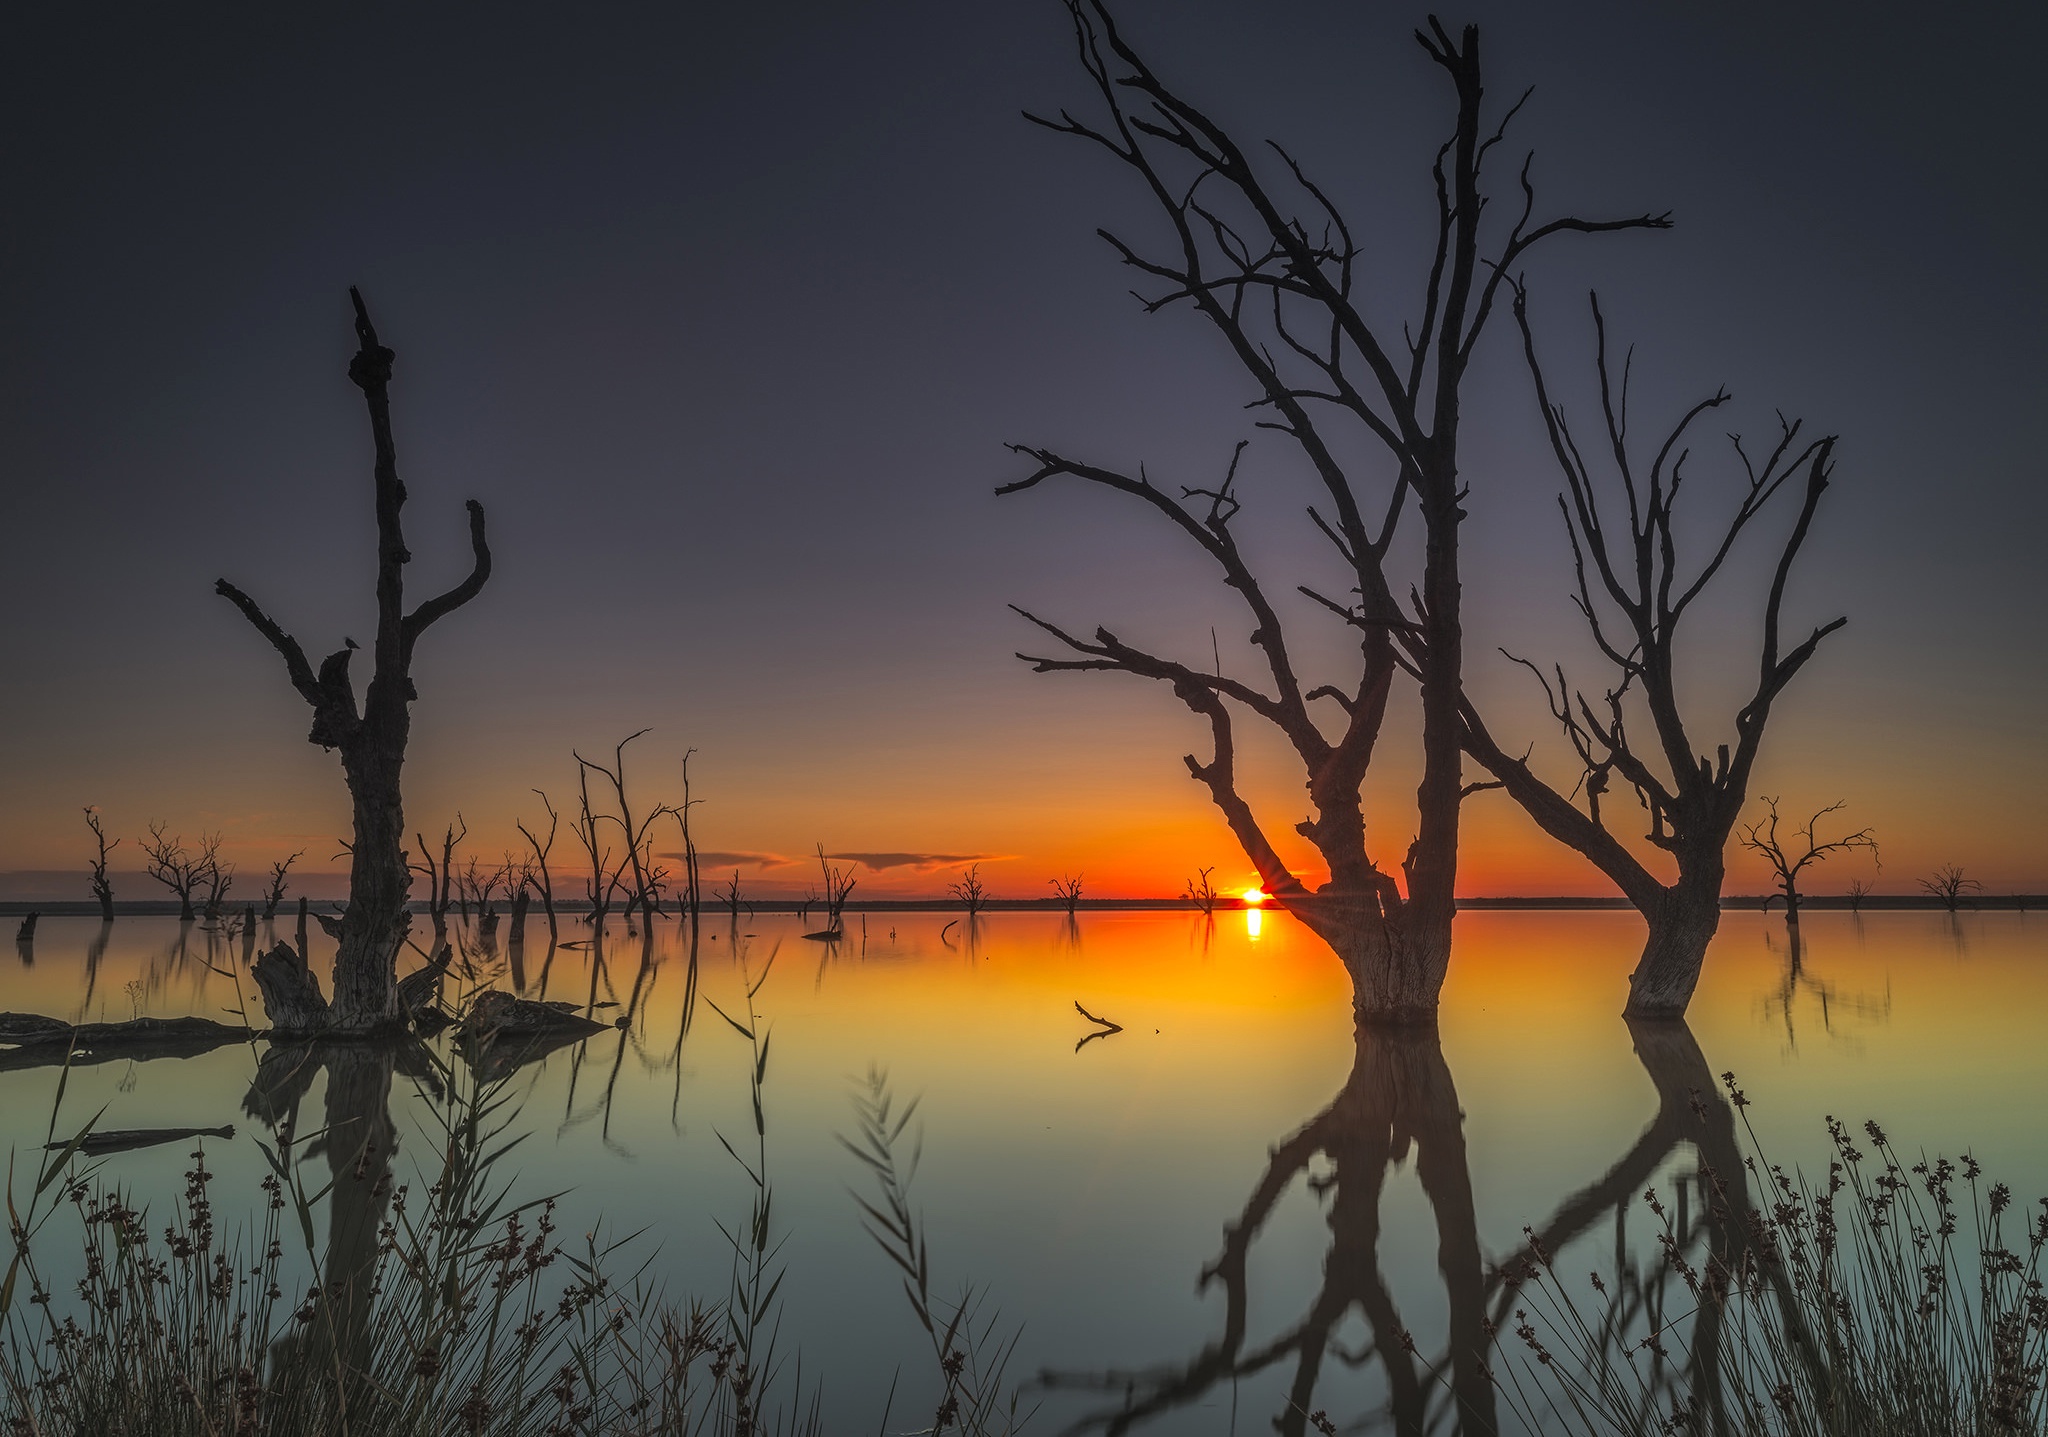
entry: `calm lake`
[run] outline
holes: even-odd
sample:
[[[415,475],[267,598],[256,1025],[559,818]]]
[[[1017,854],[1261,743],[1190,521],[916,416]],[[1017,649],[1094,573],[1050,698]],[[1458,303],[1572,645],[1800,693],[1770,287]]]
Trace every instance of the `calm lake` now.
[[[928,1346],[850,1194],[872,1184],[835,1137],[855,1130],[851,1095],[881,1068],[899,1102],[921,1097],[922,1162],[911,1194],[926,1218],[935,1289],[950,1296],[972,1285],[1003,1331],[1022,1328],[1010,1371],[1039,1406],[1031,1431],[1296,1432],[1320,1408],[1344,1431],[1451,1432],[1468,1357],[1515,1304],[1495,1272],[1534,1227],[1574,1273],[1651,1259],[1645,1187],[1682,1185],[1709,1149],[1737,1151],[1717,1075],[1732,1069],[1754,1104],[1747,1112],[1773,1160],[1825,1169],[1824,1114],[1881,1120],[1903,1152],[1974,1153],[2026,1203],[2048,1190],[2048,1043],[2048,915],[1810,913],[1795,964],[1782,916],[1728,913],[1686,1028],[1633,1031],[1618,1018],[1641,927],[1627,912],[1465,912],[1437,1035],[1355,1038],[1343,970],[1324,947],[1281,913],[985,915],[973,927],[931,913],[849,915],[845,943],[811,943],[791,916],[705,920],[692,987],[688,937],[674,920],[549,953],[545,924],[531,919],[516,975],[505,952],[475,955],[506,987],[590,1004],[631,1024],[519,1068],[510,1080],[526,1140],[510,1159],[522,1194],[563,1191],[564,1229],[633,1233],[671,1293],[723,1294],[732,1258],[717,1225],[745,1222],[751,1182],[719,1137],[751,1153],[750,1045],[710,1005],[744,1019],[751,972],[760,1024],[773,1032],[765,1083],[768,1174],[787,1273],[781,1347],[821,1389],[832,1432],[875,1432],[900,1367],[893,1432],[927,1425]],[[82,1021],[255,1009],[243,941],[170,919],[121,917],[106,934],[96,919],[44,918],[31,955],[11,959],[0,1007]],[[263,1044],[73,1071],[60,1129],[105,1108],[102,1129],[236,1125],[234,1138],[205,1142],[220,1201],[258,1200],[265,1126],[242,1108]],[[60,1073],[0,1061],[0,1122],[18,1155],[41,1145]],[[391,1086],[397,1179],[424,1187],[438,1152],[412,1079]],[[191,1142],[111,1155],[103,1172],[158,1204],[181,1190]],[[321,1121],[324,1078],[300,1098],[302,1132]],[[1092,1042],[1076,1001],[1124,1029]],[[324,976],[331,947],[315,933],[315,968]]]

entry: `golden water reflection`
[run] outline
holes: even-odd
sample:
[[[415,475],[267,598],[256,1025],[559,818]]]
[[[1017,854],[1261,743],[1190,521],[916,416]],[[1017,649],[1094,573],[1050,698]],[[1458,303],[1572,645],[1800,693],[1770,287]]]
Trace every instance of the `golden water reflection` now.
[[[525,945],[476,946],[475,961],[495,981],[628,1020],[626,1028],[519,1063],[501,1060],[523,1106],[522,1184],[536,1192],[570,1188],[585,1220],[656,1232],[672,1286],[715,1293],[726,1275],[712,1218],[745,1211],[745,1182],[717,1141],[750,1125],[743,1044],[699,1005],[738,997],[737,949],[774,971],[759,1000],[776,1034],[767,1091],[771,1167],[789,1240],[789,1330],[852,1430],[872,1430],[889,1375],[920,1337],[845,1194],[848,1080],[881,1063],[902,1095],[923,1094],[927,1141],[918,1190],[940,1285],[979,1284],[1024,1332],[1016,1370],[1046,1398],[1045,1427],[1195,1432],[1298,1430],[1310,1410],[1387,1431],[1481,1429],[1496,1416],[1475,1367],[1511,1294],[1499,1271],[1520,1248],[1524,1223],[1593,1264],[1637,1263],[1630,1302],[1656,1300],[1627,1220],[1641,1189],[1730,1163],[1733,1134],[1715,1076],[1737,1070],[1773,1157],[1817,1159],[1823,1113],[1879,1117],[1909,1147],[1975,1152],[2022,1193],[2048,1191],[2048,1155],[2031,1106],[2048,1073],[2039,1033],[2048,991],[2042,920],[2019,914],[1807,914],[1795,949],[1779,916],[1727,914],[1688,1028],[1630,1029],[1617,1017],[1640,929],[1628,913],[1465,913],[1437,1035],[1354,1035],[1342,970],[1291,918],[1254,909],[1230,914],[849,915],[844,942],[811,943],[783,916],[705,924],[695,966],[676,923],[633,934],[565,926],[559,948],[533,923]],[[273,936],[126,918],[45,920],[0,1006],[79,1020],[232,1011],[243,1001],[248,955]],[[294,1066],[285,1082],[262,1043],[146,1062],[108,1061],[73,1074],[68,1111],[108,1105],[105,1127],[249,1125],[209,1151],[221,1193],[255,1190],[262,1166],[250,1139],[289,1104],[334,1104],[326,1064]],[[9,1140],[40,1140],[56,1073],[0,1053]],[[176,1191],[183,1147],[121,1153],[115,1173],[142,1193]],[[400,1181],[421,1141],[410,1079],[398,1075],[386,1119]],[[1687,1231],[1701,1245],[1738,1241],[1693,1203]],[[1123,1029],[1084,1045],[1077,1002]]]

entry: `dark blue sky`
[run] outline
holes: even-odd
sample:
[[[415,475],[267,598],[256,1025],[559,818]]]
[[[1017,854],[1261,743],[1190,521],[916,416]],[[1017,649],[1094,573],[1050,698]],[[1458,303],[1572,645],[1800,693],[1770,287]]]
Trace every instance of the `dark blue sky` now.
[[[49,7],[13,15],[0,85],[9,222],[0,233],[0,450],[7,562],[0,569],[0,869],[69,866],[78,806],[97,802],[124,833],[154,818],[224,830],[246,863],[340,830],[340,789],[273,657],[210,588],[232,576],[320,652],[368,626],[367,446],[347,363],[346,285],[361,283],[399,360],[399,437],[421,590],[461,563],[461,499],[487,503],[500,567],[489,591],[427,641],[412,808],[423,827],[458,807],[496,844],[529,786],[565,784],[568,752],[655,723],[649,762],[698,746],[715,846],[782,854],[832,847],[1014,857],[1020,888],[1074,854],[1108,872],[1232,858],[1176,757],[1192,739],[1167,695],[1026,675],[1007,602],[1203,649],[1219,610],[1204,573],[1140,515],[1074,492],[995,502],[1011,439],[1208,477],[1246,426],[1243,381],[1187,318],[1139,316],[1094,226],[1152,233],[1124,179],[1083,147],[1025,126],[1018,110],[1087,101],[1054,0],[985,3],[621,8],[379,6],[201,15],[153,7]],[[1802,619],[1853,616],[1782,719],[1759,790],[1852,801],[1911,869],[1959,859],[2008,884],[2048,880],[2028,825],[2048,793],[2041,573],[2043,310],[2039,7],[1522,4],[1445,13],[1485,24],[1494,100],[1539,87],[1520,125],[1548,206],[1609,214],[1672,208],[1674,233],[1564,244],[1530,268],[1539,320],[1567,378],[1584,349],[1583,290],[1597,282],[1616,328],[1639,341],[1644,412],[1729,384],[1750,433],[1779,406],[1843,437],[1837,480],[1793,603]],[[1123,5],[1126,29],[1186,93],[1245,135],[1286,138],[1386,252],[1389,314],[1412,305],[1429,154],[1448,120],[1439,78],[1406,36],[1424,12],[1396,5],[1203,1]],[[1474,678],[1530,737],[1550,741],[1490,646],[1576,653],[1533,413],[1503,327],[1475,383],[1467,429]],[[1502,882],[1597,888],[1502,812],[1474,837]],[[1253,449],[1267,504],[1246,517],[1275,563],[1314,563],[1282,452]],[[1744,663],[1741,594],[1701,649],[1710,676]]]

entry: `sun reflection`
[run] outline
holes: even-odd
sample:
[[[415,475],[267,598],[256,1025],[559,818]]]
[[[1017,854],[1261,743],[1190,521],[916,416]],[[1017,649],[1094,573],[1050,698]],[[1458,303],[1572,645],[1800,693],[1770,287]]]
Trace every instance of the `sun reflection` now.
[[[1244,910],[1247,936],[1252,940],[1256,940],[1261,936],[1263,915],[1262,910],[1255,906],[1247,906]]]

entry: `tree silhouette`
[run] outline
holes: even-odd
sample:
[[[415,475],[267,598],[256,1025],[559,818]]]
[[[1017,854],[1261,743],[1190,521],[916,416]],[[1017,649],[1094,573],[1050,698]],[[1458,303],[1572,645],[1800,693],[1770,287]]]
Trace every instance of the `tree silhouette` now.
[[[1876,858],[1879,848],[1868,826],[1832,840],[1820,840],[1815,831],[1822,818],[1846,806],[1840,801],[1819,810],[1785,840],[1780,840],[1780,817],[1777,797],[1762,797],[1768,817],[1741,829],[1738,838],[1743,847],[1761,855],[1770,864],[1786,908],[1788,922],[1797,925],[1801,895],[1796,887],[1799,874],[1809,865],[1826,860],[1829,855],[1853,849],[1866,849]],[[1853,901],[1860,903],[1861,893],[1854,895]]]
[[[1963,869],[1955,865],[1943,865],[1932,876],[1918,880],[1921,888],[1941,901],[1946,911],[1954,913],[1959,910],[1965,894],[1981,893],[1983,885],[1977,880],[1967,877]]]
[[[1526,659],[1582,768],[1574,794],[1562,793],[1496,742],[1472,701],[1463,702],[1466,750],[1495,776],[1544,831],[1587,857],[1617,885],[1649,923],[1644,955],[1630,978],[1629,1017],[1682,1016],[1694,990],[1708,944],[1718,928],[1726,845],[1747,798],[1747,787],[1773,704],[1843,617],[1823,624],[1789,650],[1781,648],[1781,609],[1787,582],[1830,477],[1834,438],[1800,442],[1801,424],[1780,419],[1780,432],[1760,462],[1731,436],[1743,476],[1735,509],[1696,570],[1682,570],[1676,510],[1690,452],[1685,437],[1696,420],[1730,400],[1725,390],[1693,405],[1662,440],[1645,472],[1628,447],[1627,368],[1618,387],[1612,382],[1598,297],[1592,303],[1603,437],[1618,474],[1625,515],[1602,499],[1590,466],[1545,381],[1519,282],[1512,302],[1551,447],[1566,484],[1558,499],[1573,557],[1577,606],[1613,675],[1598,701],[1572,686],[1560,664],[1549,675]],[[1681,707],[1677,642],[1682,622],[1755,520],[1787,486],[1802,497],[1795,521],[1778,554],[1764,608],[1757,684],[1734,718],[1735,743],[1719,745],[1715,758],[1699,755]],[[1675,860],[1676,881],[1663,882],[1608,828],[1600,800],[1618,777],[1649,815],[1647,841]],[[1647,715],[1655,746],[1640,749],[1630,731],[1631,715]]]
[[[1219,479],[1169,490],[1140,468],[1133,474],[1028,445],[1012,446],[1035,467],[997,494],[1025,492],[1053,478],[1075,478],[1145,503],[1204,552],[1248,610],[1270,688],[1129,644],[1104,627],[1086,638],[1018,609],[1066,651],[1064,656],[1019,655],[1041,672],[1110,670],[1162,682],[1210,727],[1212,755],[1185,759],[1259,872],[1262,888],[1304,919],[1346,962],[1361,1017],[1394,1021],[1433,1019],[1449,958],[1462,782],[1460,749],[1462,658],[1459,540],[1465,491],[1457,460],[1463,381],[1506,274],[1544,240],[1558,234],[1667,227],[1666,216],[1537,222],[1528,160],[1506,225],[1482,235],[1483,167],[1520,103],[1493,120],[1483,114],[1479,30],[1467,26],[1457,40],[1434,20],[1416,38],[1455,92],[1455,124],[1430,167],[1436,201],[1434,257],[1415,287],[1415,323],[1398,334],[1366,317],[1394,288],[1394,277],[1368,265],[1364,243],[1328,192],[1279,146],[1259,165],[1225,129],[1171,88],[1121,35],[1104,0],[1068,0],[1083,65],[1102,103],[1102,120],[1031,117],[1039,125],[1098,144],[1134,176],[1168,226],[1163,244],[1149,252],[1100,230],[1123,262],[1147,277],[1146,312],[1192,306],[1252,381],[1253,403],[1313,472],[1326,505],[1309,513],[1342,562],[1340,597],[1288,582],[1356,630],[1358,664],[1334,683],[1303,678],[1279,608],[1238,545],[1240,444]],[[1278,730],[1301,763],[1314,816],[1297,826],[1321,854],[1331,877],[1313,894],[1288,868],[1236,783],[1234,713],[1247,712]],[[1376,752],[1394,683],[1405,669],[1421,686],[1423,761],[1414,840],[1394,877],[1369,850],[1361,788]],[[1419,510],[1425,557],[1411,612],[1402,607],[1389,555],[1411,502]],[[1332,728],[1309,711],[1327,700]]]
[[[411,879],[405,852],[401,778],[410,730],[410,703],[418,696],[411,673],[416,643],[429,627],[475,598],[490,577],[492,563],[481,504],[467,500],[473,568],[462,582],[406,611],[404,603],[404,567],[410,560],[400,516],[408,491],[398,475],[388,393],[395,354],[381,345],[359,291],[350,289],[359,346],[348,375],[364,394],[374,442],[374,501],[378,538],[375,590],[377,609],[373,672],[359,708],[349,672],[356,642],[349,638],[314,670],[298,642],[240,589],[222,578],[216,586],[283,657],[291,683],[314,711],[309,741],[340,753],[353,810],[349,903],[341,919],[328,1026],[339,1031],[364,1032],[401,1025],[396,989],[396,957],[411,924],[407,908]]]

